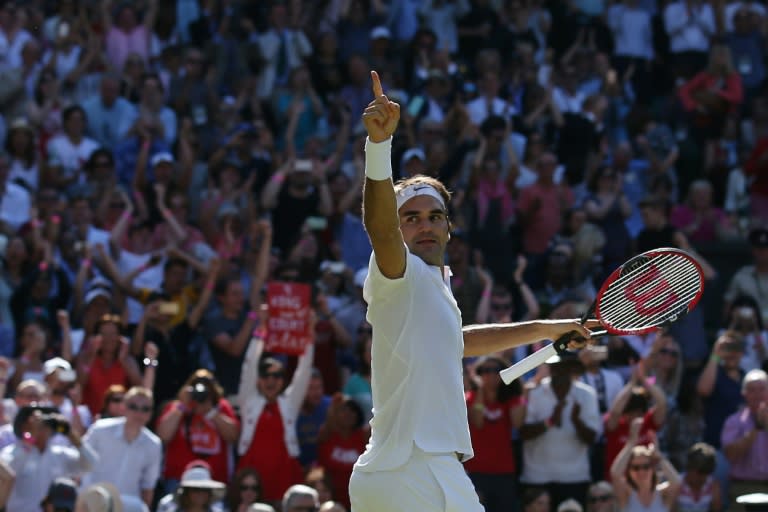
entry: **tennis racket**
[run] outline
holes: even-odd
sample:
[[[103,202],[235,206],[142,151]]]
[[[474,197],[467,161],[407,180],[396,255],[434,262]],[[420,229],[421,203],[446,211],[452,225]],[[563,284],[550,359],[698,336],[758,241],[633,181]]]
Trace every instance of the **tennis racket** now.
[[[697,304],[703,292],[704,277],[700,266],[694,258],[684,251],[673,248],[660,248],[637,255],[615,270],[604,282],[593,303],[580,320],[583,324],[594,315],[604,330],[594,331],[591,336],[645,334],[670,324],[692,310]],[[572,340],[584,340],[576,330],[565,334],[550,344],[500,372],[502,380],[508,384],[540,365],[552,356],[564,353]]]

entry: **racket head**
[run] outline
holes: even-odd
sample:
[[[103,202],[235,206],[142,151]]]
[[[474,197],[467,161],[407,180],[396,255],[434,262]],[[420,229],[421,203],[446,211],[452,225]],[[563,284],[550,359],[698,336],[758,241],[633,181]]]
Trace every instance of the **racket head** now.
[[[704,285],[704,276],[700,265],[691,255],[677,248],[660,248],[645,252],[631,259],[613,272],[604,282],[595,299],[595,315],[609,334],[620,335],[635,335],[649,333],[676,320],[693,309],[698,303],[703,293]]]

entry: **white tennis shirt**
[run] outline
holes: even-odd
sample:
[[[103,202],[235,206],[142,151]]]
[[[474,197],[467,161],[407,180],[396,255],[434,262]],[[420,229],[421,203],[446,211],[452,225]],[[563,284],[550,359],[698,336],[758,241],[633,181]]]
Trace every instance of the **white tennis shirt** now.
[[[449,277],[442,275],[439,267],[429,265],[408,251],[404,277],[391,280],[382,275],[372,253],[363,292],[368,307],[367,318],[373,327],[372,360],[372,391],[373,405],[372,434],[367,448],[355,465],[355,470],[367,472],[396,469],[407,462],[415,445],[426,453],[462,453],[464,461],[473,457],[463,387],[462,360],[464,349],[461,314],[450,288]]]

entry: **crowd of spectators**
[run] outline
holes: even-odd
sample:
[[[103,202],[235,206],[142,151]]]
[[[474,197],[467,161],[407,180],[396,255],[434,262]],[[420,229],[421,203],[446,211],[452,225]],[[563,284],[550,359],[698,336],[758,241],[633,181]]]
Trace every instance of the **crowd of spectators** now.
[[[768,114],[766,79],[767,7],[756,0],[2,0],[0,4],[0,392],[0,508],[11,512],[100,510],[340,512],[349,508],[347,485],[352,466],[367,442],[371,407],[371,331],[362,294],[371,249],[360,218],[364,135],[360,114],[371,99],[369,70],[377,69],[389,97],[402,105],[393,158],[396,177],[430,174],[453,190],[448,258],[453,289],[465,324],[580,317],[606,275],[632,254],[665,245],[688,250],[700,261],[708,283],[725,291],[712,309],[699,308],[662,333],[607,338],[576,356],[559,358],[506,388],[497,371],[538,348],[524,347],[465,362],[467,405],[475,455],[465,466],[488,511],[740,510],[739,495],[768,491]],[[311,283],[314,341],[299,358],[265,352],[265,286],[274,281]],[[736,247],[735,260],[752,262],[736,271],[709,262],[703,247]]]

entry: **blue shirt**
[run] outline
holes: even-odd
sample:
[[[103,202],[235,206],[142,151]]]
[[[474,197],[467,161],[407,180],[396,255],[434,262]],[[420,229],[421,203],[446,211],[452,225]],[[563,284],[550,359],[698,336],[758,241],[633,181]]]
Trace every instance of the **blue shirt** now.
[[[112,106],[108,107],[103,104],[101,97],[97,96],[87,100],[82,105],[87,117],[87,134],[103,146],[112,149],[123,139],[135,121],[138,115],[136,107],[124,98],[118,97]]]
[[[320,428],[326,419],[327,413],[332,399],[328,396],[324,396],[319,404],[311,414],[307,414],[302,411],[299,416],[296,423],[296,428],[300,449],[299,461],[305,466],[317,461],[318,436]]]

